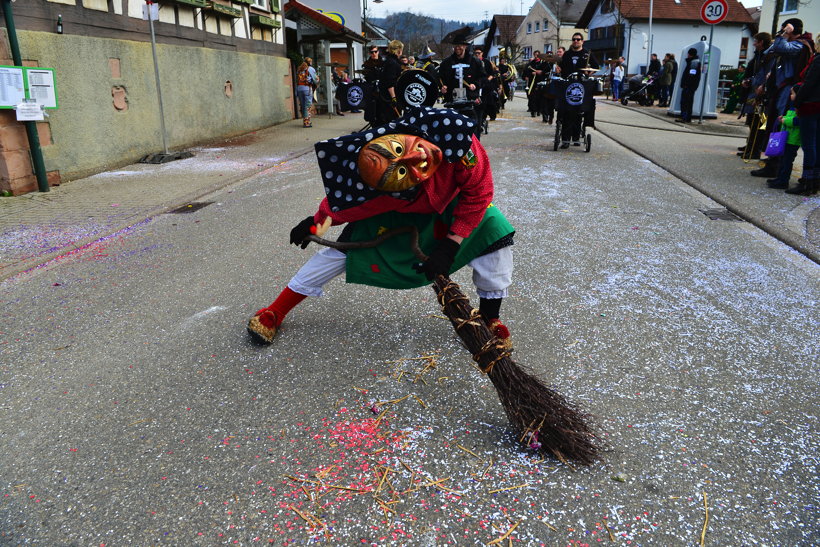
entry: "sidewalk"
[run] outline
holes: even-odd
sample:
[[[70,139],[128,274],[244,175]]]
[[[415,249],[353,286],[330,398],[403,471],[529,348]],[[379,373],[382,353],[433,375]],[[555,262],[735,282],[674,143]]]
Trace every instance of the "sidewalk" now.
[[[314,128],[303,129],[301,120],[295,120],[224,141],[190,149],[195,157],[164,164],[135,164],[66,183],[48,192],[0,199],[0,281],[11,277],[180,206],[186,205],[218,189],[260,173],[280,163],[311,151],[315,142],[359,130],[366,125],[361,114],[346,113],[343,117],[322,115],[314,118]],[[712,157],[702,150],[699,164],[692,164],[690,155],[681,152],[701,135],[745,136],[747,129],[732,115],[719,114],[717,118],[685,126],[674,124],[664,108],[629,106],[604,102],[598,109],[598,131],[641,153],[687,182],[712,187],[728,202],[737,203],[737,207],[784,239],[809,248],[809,254],[820,257],[820,216],[819,197],[809,198],[793,197],[763,188],[763,179],[750,178],[747,172],[756,166],[732,157]],[[540,120],[529,118],[524,111],[526,98],[520,92],[506,114],[521,118],[521,124],[537,123],[540,127]],[[641,142],[640,127],[671,131],[681,137],[671,141],[657,141],[658,131],[647,135],[647,143]],[[617,139],[613,131],[618,125],[630,130],[629,138]],[[794,179],[800,170],[798,160]],[[670,145],[674,150],[662,154]]]
[[[366,124],[361,115],[347,113],[343,117],[322,115],[314,118],[313,128],[303,129],[301,119],[288,122],[227,140],[189,149],[195,157],[163,164],[135,164],[82,179],[67,182],[44,193],[35,192],[21,196],[0,198],[0,281],[35,267],[48,261],[174,208],[191,202],[217,189],[259,173],[279,163],[311,151],[314,142],[359,130]]]
[[[675,123],[665,108],[636,106],[604,101],[599,105],[596,117],[596,130],[603,135],[610,137],[659,166],[732,212],[820,264],[820,194],[809,197],[785,194],[782,190],[767,189],[765,178],[751,177],[750,172],[763,164],[756,161],[745,161],[735,155],[737,146],[744,145],[749,130],[735,114],[718,114],[716,119],[704,119],[702,124],[695,120],[690,124]],[[802,150],[793,164],[792,183],[802,174]]]

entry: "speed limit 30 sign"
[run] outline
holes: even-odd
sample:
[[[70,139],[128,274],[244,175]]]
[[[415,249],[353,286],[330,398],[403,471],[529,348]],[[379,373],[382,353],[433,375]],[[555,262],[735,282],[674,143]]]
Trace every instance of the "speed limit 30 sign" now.
[[[728,5],[726,0],[706,0],[701,9],[701,17],[704,22],[708,24],[713,25],[720,23],[725,18],[728,13]]]

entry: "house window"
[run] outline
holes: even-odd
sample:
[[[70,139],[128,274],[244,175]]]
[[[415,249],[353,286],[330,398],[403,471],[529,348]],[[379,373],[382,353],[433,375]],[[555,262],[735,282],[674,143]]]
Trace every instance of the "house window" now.
[[[614,9],[614,0],[604,0],[601,5],[601,13],[603,14],[610,13],[615,10]]]
[[[532,55],[532,47],[528,46],[527,46],[523,48],[522,54],[524,59],[530,59]]]
[[[783,8],[781,13],[793,13],[797,12],[798,8],[799,0],[783,0]]]
[[[540,22],[536,22],[535,25],[535,31],[536,33],[540,32]]]
[[[532,25],[531,23],[527,23],[527,34],[531,34],[532,32]]]
[[[740,49],[739,58],[740,60],[744,60],[747,59],[748,55],[748,44],[749,38],[744,36],[741,40],[741,45]]]
[[[264,10],[268,10],[268,4],[271,2],[268,0],[252,0],[253,2],[253,6]]]
[[[546,32],[547,32],[548,28],[548,21],[549,20],[545,19],[543,21],[543,31]]]

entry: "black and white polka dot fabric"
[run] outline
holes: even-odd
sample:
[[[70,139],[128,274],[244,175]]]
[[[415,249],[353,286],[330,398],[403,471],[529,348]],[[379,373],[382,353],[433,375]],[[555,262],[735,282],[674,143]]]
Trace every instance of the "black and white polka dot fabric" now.
[[[452,163],[464,156],[470,148],[474,131],[474,121],[452,110],[429,107],[407,109],[403,116],[384,126],[316,143],[315,149],[328,201],[332,211],[338,211],[359,205],[368,200],[386,194],[368,187],[361,179],[357,167],[358,155],[363,146],[375,138],[389,134],[410,134],[424,138],[441,148],[445,161]],[[418,186],[399,192],[390,192],[391,196],[400,199],[413,200],[418,192]]]

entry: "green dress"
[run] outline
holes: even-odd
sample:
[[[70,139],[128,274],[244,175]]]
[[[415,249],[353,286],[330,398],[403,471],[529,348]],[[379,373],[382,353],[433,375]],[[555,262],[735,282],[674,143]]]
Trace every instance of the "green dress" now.
[[[420,261],[410,250],[410,234],[400,234],[385,241],[377,247],[347,250],[346,282],[395,289],[408,289],[429,285],[430,281],[411,267]],[[452,213],[456,203],[455,199],[442,214],[413,214],[389,212],[350,224],[349,241],[371,241],[389,229],[411,225],[416,226],[419,231],[419,247],[428,256],[447,233],[452,220]],[[514,229],[501,212],[491,203],[488,207],[479,226],[461,244],[450,273],[457,271],[501,239],[514,233]]]

